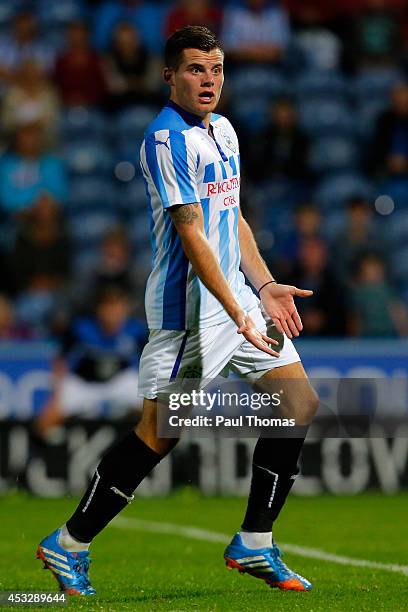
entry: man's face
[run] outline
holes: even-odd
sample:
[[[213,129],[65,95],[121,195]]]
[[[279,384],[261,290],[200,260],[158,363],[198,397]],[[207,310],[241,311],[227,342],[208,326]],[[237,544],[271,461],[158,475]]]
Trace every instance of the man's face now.
[[[223,52],[217,48],[209,52],[193,49],[184,49],[182,60],[177,70],[166,68],[164,72],[164,78],[171,88],[171,99],[184,109],[202,118],[210,114],[216,107],[220,97],[224,79],[223,72]]]

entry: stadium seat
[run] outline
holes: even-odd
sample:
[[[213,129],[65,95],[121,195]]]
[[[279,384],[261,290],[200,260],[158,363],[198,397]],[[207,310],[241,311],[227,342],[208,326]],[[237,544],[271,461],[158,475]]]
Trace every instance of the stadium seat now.
[[[74,214],[78,211],[103,210],[115,210],[116,200],[116,191],[111,181],[93,177],[81,177],[72,179],[70,186],[70,194],[66,211],[68,215]]]
[[[385,225],[385,231],[386,237],[393,246],[397,247],[408,244],[408,210],[406,211],[396,210],[389,216]]]
[[[403,176],[401,177],[391,177],[382,182],[379,186],[379,193],[387,195],[392,198],[397,208],[404,208],[408,211],[408,179]]]
[[[372,137],[376,126],[377,119],[382,112],[387,109],[388,101],[380,97],[379,99],[375,98],[371,100],[366,100],[362,101],[360,106],[357,110],[358,122],[358,129],[360,137],[367,142]]]
[[[88,248],[93,245],[98,245],[101,239],[108,230],[118,224],[119,220],[117,216],[112,213],[97,211],[94,212],[86,213],[82,212],[72,217],[69,222],[70,234],[75,245],[81,244]]]
[[[314,70],[300,76],[294,81],[294,92],[299,103],[309,100],[344,100],[348,98],[349,92],[349,88],[347,80],[341,74],[334,71],[324,71]]]
[[[266,123],[268,117],[269,103],[265,97],[242,96],[234,101],[234,105],[232,110],[232,114],[235,121],[245,127],[246,130],[253,132],[261,130]]]
[[[78,140],[84,140],[88,141],[91,139],[102,141],[106,140],[110,134],[110,125],[103,113],[97,110],[78,106],[66,110],[62,115],[60,128],[62,139],[65,143]]]
[[[352,139],[341,136],[324,136],[315,140],[312,144],[310,158],[310,164],[312,169],[317,172],[325,172],[349,169],[358,166],[359,158],[359,152],[358,147]]]
[[[143,180],[139,178],[136,178],[122,187],[119,192],[120,207],[126,215],[132,215],[137,211],[142,211],[147,215],[148,208],[145,184]]]
[[[354,134],[357,130],[357,124],[351,108],[347,105],[341,102],[330,100],[313,101],[298,104],[299,110],[300,123],[312,136],[323,135],[333,135],[337,134],[343,136],[350,134]]]
[[[408,283],[408,249],[407,245],[393,251],[391,258],[391,263],[392,269],[398,281],[406,286]]]
[[[374,100],[387,100],[391,89],[399,81],[404,80],[404,76],[400,71],[394,68],[384,67],[378,67],[363,70],[354,80],[351,84],[351,90],[355,99],[359,105]]]
[[[229,80],[228,86],[233,96],[248,96],[249,93],[252,97],[274,98],[289,93],[288,83],[278,72],[271,69],[261,68],[247,68],[241,69],[234,72]]]
[[[357,195],[360,195],[371,200],[374,195],[374,187],[366,178],[354,172],[342,172],[330,175],[323,179],[316,188],[314,196],[315,201],[323,208],[342,208],[348,199]]]
[[[36,0],[36,12],[40,21],[50,27],[57,27],[63,25],[65,25],[71,21],[81,18],[84,14],[84,3],[80,0],[59,0],[51,3],[49,0]]]
[[[73,142],[67,145],[63,152],[63,156],[66,162],[69,171],[72,176],[94,176],[103,175],[106,177],[112,176],[114,165],[114,160],[110,148],[104,144],[92,141],[86,142]]]
[[[143,140],[145,130],[148,125],[156,116],[158,112],[157,108],[150,106],[139,105],[125,110],[119,113],[116,123],[116,131],[118,142],[122,142],[125,140]]]
[[[13,18],[16,13],[22,5],[21,0],[14,0],[14,2],[10,2],[10,0],[0,0],[0,33],[7,33],[9,26],[10,22]]]

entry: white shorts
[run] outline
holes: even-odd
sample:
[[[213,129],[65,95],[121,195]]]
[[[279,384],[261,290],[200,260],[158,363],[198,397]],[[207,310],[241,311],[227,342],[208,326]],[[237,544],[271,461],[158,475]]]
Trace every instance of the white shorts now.
[[[258,349],[237,333],[237,325],[231,320],[222,324],[200,329],[185,331],[159,330],[151,330],[148,341],[142,353],[139,368],[139,394],[149,399],[157,398],[158,390],[165,388],[170,381],[183,377],[210,380],[220,375],[225,376],[232,372],[250,381],[254,382],[268,370],[300,361],[300,358],[291,340],[277,332],[272,322],[266,322],[259,307],[248,312],[259,330],[280,341],[279,347],[271,346],[281,354],[278,358],[267,354]]]
[[[67,374],[63,379],[59,391],[59,398],[61,407],[65,416],[69,416],[80,415],[89,417],[99,413],[102,406],[108,404],[110,409],[109,413],[117,416],[125,410],[135,406],[140,403],[138,396],[138,371],[134,369],[129,368],[115,375],[111,380],[104,382],[88,382],[75,374]]]

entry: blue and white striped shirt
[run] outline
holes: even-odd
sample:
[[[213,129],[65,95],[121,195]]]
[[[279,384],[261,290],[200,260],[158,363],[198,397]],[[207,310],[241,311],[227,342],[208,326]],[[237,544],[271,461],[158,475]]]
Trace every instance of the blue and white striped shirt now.
[[[238,139],[229,121],[220,115],[212,114],[213,139],[199,117],[189,113],[170,101],[147,129],[141,149],[141,166],[149,202],[151,240],[153,252],[153,268],[147,283],[145,302],[148,325],[150,329],[181,330],[213,326],[227,321],[229,317],[221,304],[202,283],[193,271],[190,263],[184,253],[179,236],[166,210],[173,206],[201,202],[206,235],[232,291],[240,304],[246,311],[256,304],[256,299],[240,271],[240,252],[238,232],[239,190],[240,183]]]

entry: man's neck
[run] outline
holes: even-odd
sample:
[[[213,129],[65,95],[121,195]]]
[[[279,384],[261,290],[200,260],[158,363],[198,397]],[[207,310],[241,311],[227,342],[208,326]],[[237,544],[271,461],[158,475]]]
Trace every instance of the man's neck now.
[[[178,101],[171,97],[170,97],[169,101],[176,106],[189,115],[196,118],[200,122],[205,126],[208,131],[209,131],[211,116],[211,112],[207,114],[203,117],[192,112],[179,103]]]

